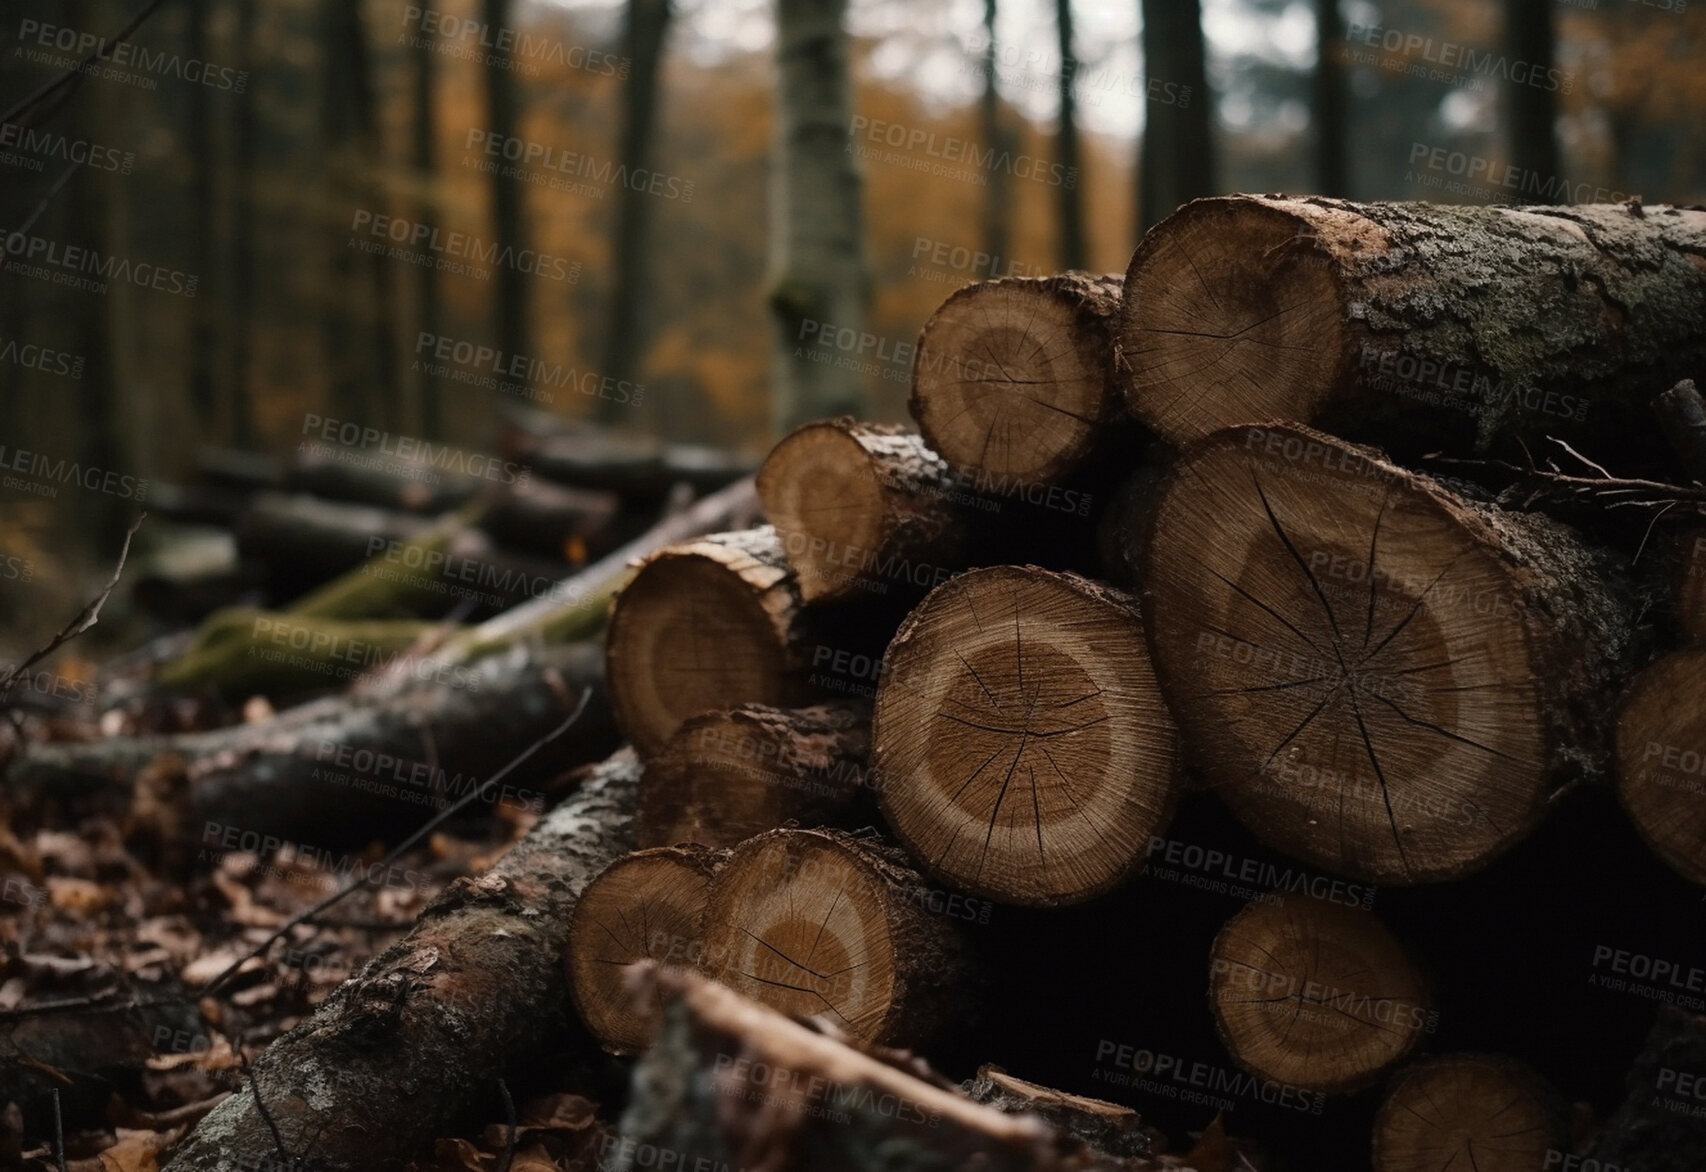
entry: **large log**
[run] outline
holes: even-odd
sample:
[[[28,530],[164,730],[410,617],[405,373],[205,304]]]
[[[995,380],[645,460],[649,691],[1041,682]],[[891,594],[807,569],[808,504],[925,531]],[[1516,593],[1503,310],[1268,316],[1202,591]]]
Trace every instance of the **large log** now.
[[[1217,432],[1182,452],[1161,491],[1143,565],[1149,636],[1162,689],[1182,728],[1188,753],[1249,827],[1278,850],[1352,877],[1403,884],[1453,878],[1484,865],[1530,831],[1561,784],[1603,772],[1608,759],[1605,708],[1644,650],[1636,624],[1640,611],[1615,562],[1554,521],[1477,504],[1361,449],[1300,426],[1272,423]]]
[[[1617,782],[1620,801],[1643,839],[1666,864],[1689,881],[1706,887],[1706,746],[1706,707],[1697,700],[1706,693],[1706,647],[1691,647],[1672,653],[1641,671],[1623,699],[1616,723],[1615,740]]]
[[[1670,459],[1648,403],[1661,390],[1706,368],[1705,212],[1639,204],[1523,208],[1392,203],[1358,204],[1336,199],[1234,196],[1196,200],[1148,233],[1130,261],[1119,328],[1125,393],[1136,416],[1179,444],[1231,425],[1279,419],[1313,423],[1348,438],[1380,442],[1401,455],[1485,445],[1495,434],[1588,436],[1644,462]]]
[[[805,425],[784,438],[769,455],[756,476],[757,490],[795,574],[803,603],[860,595],[917,597],[964,565],[970,533],[969,513],[946,462],[915,435],[893,425],[862,423],[845,417]]]
[[[916,348],[910,409],[929,445],[956,467],[977,470],[973,482],[980,487],[1003,485],[1009,480],[1041,484],[1062,482],[1084,468],[1098,449],[1119,434],[1124,409],[1113,381],[1115,320],[1121,304],[1121,277],[1073,272],[1045,278],[1006,278],[969,285],[950,296],[925,325]]]
[[[859,1041],[916,1048],[966,1027],[973,1014],[967,948],[951,920],[930,910],[929,891],[904,854],[872,838],[827,831],[780,829],[763,833],[733,849],[711,882],[705,925],[703,970],[717,981],[776,1009],[801,1016],[822,1015]]]
[[[643,757],[656,753],[687,717],[746,702],[788,707],[808,700],[806,655],[799,636],[801,602],[798,588],[774,528],[766,527],[714,535],[666,548],[649,558],[616,600],[609,623],[607,678],[619,727]]]
[[[545,816],[483,876],[458,880],[426,909],[412,931],[339,988],[310,1018],[275,1041],[253,1064],[244,1086],[206,1117],[166,1166],[167,1172],[227,1172],[233,1168],[294,1167],[292,1160],[309,1157],[322,1172],[364,1172],[416,1154],[468,1108],[491,1102],[495,1084],[515,1062],[540,1055],[563,1036],[568,992],[563,960],[572,910],[595,875],[631,846],[631,821],[640,765],[624,751],[592,770],[575,794]]]
[[[641,793],[636,836],[642,848],[688,841],[714,847],[729,846],[788,822],[807,827],[846,825],[867,808],[870,719],[869,706],[860,700],[790,709],[751,704],[690,717],[648,762]]]
[[[1414,965],[1380,922],[1368,911],[1307,897],[1287,896],[1254,901],[1228,922],[1213,942],[1210,970],[1210,1000],[1225,1046],[1240,1065],[1265,1079],[1309,1091],[1334,1094],[1359,1089],[1402,1060],[1418,1043],[1432,1022],[1429,995]]]
[[[1111,889],[1143,867],[1149,843],[1170,817],[1178,789],[1177,733],[1153,674],[1135,599],[1089,579],[1028,566],[970,570],[936,589],[905,620],[887,652],[875,707],[872,756],[874,783],[889,824],[924,866],[947,883],[998,901],[1045,907],[1081,902]]]
[[[29,744],[12,760],[4,782],[9,800],[20,803],[126,793],[139,770],[166,761],[183,778],[188,798],[181,835],[199,835],[209,822],[318,845],[371,841],[414,828],[443,803],[460,797],[527,745],[559,725],[581,688],[595,689],[581,719],[569,733],[550,744],[491,798],[512,805],[539,805],[541,779],[613,748],[614,736],[601,686],[602,649],[591,643],[538,648],[519,646],[466,665],[426,667],[430,660],[397,670],[412,684],[385,696],[356,691],[296,706],[264,721],[200,733]]]
[[[1454,1054],[1422,1060],[1399,1071],[1375,1119],[1372,1152],[1373,1172],[1434,1172],[1455,1166],[1486,1172],[1534,1172],[1565,1167],[1568,1156],[1568,1114],[1562,1099],[1529,1068],[1503,1055]]]
[[[1108,1156],[1054,1130],[1034,1114],[1009,1115],[977,1104],[932,1079],[898,1067],[785,1018],[721,986],[680,970],[652,969],[640,978],[639,995],[661,999],[663,1025],[658,1042],[636,1068],[630,1102],[605,1167],[620,1172],[661,1167],[809,1169],[813,1172],[866,1172],[877,1164],[891,1172],[1078,1172],[1156,1172],[1162,1163]]]

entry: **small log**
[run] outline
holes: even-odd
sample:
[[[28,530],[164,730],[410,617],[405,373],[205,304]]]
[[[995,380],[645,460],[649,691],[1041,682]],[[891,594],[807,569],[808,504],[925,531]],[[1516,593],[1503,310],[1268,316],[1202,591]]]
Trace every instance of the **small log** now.
[[[714,535],[669,547],[649,557],[615,602],[609,623],[607,677],[619,727],[644,758],[655,754],[688,716],[747,702],[786,707],[807,700],[804,658],[795,646],[800,594],[774,528],[766,527]]]
[[[652,437],[589,429],[547,435],[517,431],[511,434],[505,446],[514,459],[546,479],[580,488],[613,491],[628,501],[662,501],[677,484],[687,484],[696,494],[716,491],[755,471],[755,461],[741,454],[697,445],[664,443]]]
[[[240,558],[267,566],[277,595],[287,599],[368,562],[374,543],[407,542],[423,533],[433,522],[419,515],[375,507],[272,492],[257,493],[237,523],[236,533]]]
[[[194,478],[196,483],[222,489],[228,489],[246,496],[258,491],[278,487],[282,482],[283,470],[279,461],[271,456],[242,450],[204,447],[197,450],[194,459]]]
[[[855,1040],[916,1048],[941,1036],[950,1024],[963,1028],[968,1018],[966,952],[951,920],[928,910],[927,888],[901,853],[873,839],[830,831],[781,829],[766,832],[734,848],[712,882],[706,916],[704,971],[714,979],[777,1010],[799,1016],[824,1015]]]
[[[287,471],[286,486],[291,491],[333,501],[342,501],[413,513],[442,513],[469,501],[481,488],[512,485],[525,478],[526,470],[511,463],[441,445],[423,444],[424,454],[409,457],[354,448],[339,447],[316,439],[301,443]]]
[[[1241,195],[1192,201],[1145,236],[1128,267],[1118,333],[1125,394],[1134,413],[1163,437],[1180,444],[1232,425],[1273,419],[1313,423],[1330,432],[1382,444],[1403,455],[1483,447],[1495,434],[1584,436],[1626,451],[1637,468],[1670,461],[1648,405],[1655,391],[1706,368],[1706,267],[1706,212],[1640,204],[1545,207],[1454,206]]]
[[[1561,1167],[1568,1150],[1568,1114],[1560,1098],[1531,1069],[1503,1055],[1456,1054],[1421,1060],[1398,1072],[1374,1122],[1372,1153],[1373,1172],[1436,1172],[1453,1166],[1488,1172],[1528,1172]]]
[[[804,425],[779,442],[756,475],[757,490],[796,575],[802,601],[808,604],[852,595],[919,595],[965,564],[969,522],[957,503],[949,466],[916,435],[896,426],[864,423],[843,417]]]
[[[587,887],[571,918],[566,957],[569,986],[579,1017],[606,1050],[617,1055],[639,1053],[651,1043],[658,1024],[645,1003],[633,998],[625,986],[624,971],[633,962],[649,959],[665,963],[690,961],[702,954],[702,940],[709,885],[718,858],[702,847],[673,846],[638,850],[611,863]]]
[[[216,692],[229,701],[237,702],[261,694],[276,702],[293,700],[317,691],[340,690],[356,679],[388,664],[436,631],[433,623],[392,620],[345,621],[244,608],[222,610],[204,620],[193,646],[178,658],[162,666],[154,676],[158,686],[174,689],[204,689]]]
[[[1118,1160],[1085,1147],[1033,1115],[1007,1115],[786,1018],[723,987],[687,972],[653,968],[638,980],[638,995],[663,1001],[659,1042],[636,1067],[631,1098],[606,1167],[616,1172],[662,1167],[810,1169],[814,1172],[868,1172],[875,1162],[891,1172],[1080,1172],[1157,1172],[1163,1165],[1145,1160]]]
[[[1143,1124],[1141,1115],[1130,1107],[1055,1090],[1014,1076],[992,1064],[984,1064],[965,1091],[975,1101],[1010,1115],[1034,1114],[1056,1130],[1084,1142],[1089,1147],[1112,1156],[1130,1159],[1153,1157],[1166,1142],[1159,1133]]]
[[[1587,1169],[1597,1160],[1599,1169],[1633,1172],[1694,1172],[1706,1166],[1706,1112],[1702,1112],[1698,1089],[1706,1085],[1706,1018],[1669,1005],[1661,1006],[1645,1046],[1626,1078],[1627,1097],[1592,1147],[1589,1158],[1576,1166]]]
[[[1029,566],[972,570],[935,589],[903,623],[886,656],[874,712],[873,773],[883,812],[899,837],[930,872],[954,886],[1002,902],[1049,907],[1081,902],[1109,890],[1143,867],[1150,839],[1167,824],[1178,792],[1177,733],[1157,687],[1134,598],[1089,579]]]
[[[1274,848],[1332,871],[1371,881],[1408,884],[1455,878],[1483,866],[1529,833],[1561,784],[1605,772],[1609,748],[1603,709],[1644,652],[1634,595],[1616,558],[1593,550],[1557,521],[1476,504],[1365,450],[1293,424],[1229,428],[1185,449],[1162,488],[1143,562],[1149,633],[1160,683],[1196,763],[1246,824]]]
[[[1706,709],[1697,700],[1706,693],[1706,648],[1694,647],[1672,653],[1638,673],[1622,703],[1614,733],[1618,792],[1622,805],[1643,839],[1660,859],[1689,881],[1706,887],[1706,749]]]
[[[545,816],[483,876],[458,879],[425,910],[411,932],[333,992],[311,1017],[275,1041],[256,1059],[241,1089],[206,1117],[167,1163],[165,1172],[223,1172],[227,1169],[287,1166],[312,1154],[313,1166],[326,1172],[367,1172],[417,1154],[443,1133],[446,1121],[489,1101],[494,1083],[517,1063],[537,1059],[565,1036],[568,990],[563,961],[573,909],[596,874],[631,847],[632,815],[640,768],[625,750],[589,771],[577,792]]]
[[[1432,1023],[1429,995],[1419,974],[1400,946],[1373,915],[1360,909],[1298,895],[1254,901],[1225,924],[1212,945],[1209,997],[1221,1039],[1238,1064],[1260,1077],[1307,1091],[1336,1094],[1362,1088],[1406,1057]]]
[[[714,847],[730,846],[788,822],[807,827],[847,825],[865,793],[870,743],[870,710],[864,702],[847,701],[794,709],[750,705],[691,716],[647,763],[637,821],[637,839],[642,847],[688,842]]]
[[[996,482],[1059,483],[1085,467],[1125,413],[1113,380],[1113,329],[1121,302],[1121,277],[1070,272],[1046,278],[1006,278],[969,285],[949,297],[924,326],[915,352],[910,410],[930,446],[956,467],[975,469]]]
[[[500,495],[481,519],[482,528],[500,542],[517,549],[553,556],[577,564],[610,551],[625,528],[619,522],[622,500],[614,491],[578,488],[530,477]]]

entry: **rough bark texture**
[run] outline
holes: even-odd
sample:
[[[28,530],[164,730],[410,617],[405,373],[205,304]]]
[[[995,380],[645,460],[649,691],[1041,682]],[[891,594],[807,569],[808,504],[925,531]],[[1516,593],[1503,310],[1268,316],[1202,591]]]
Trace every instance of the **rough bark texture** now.
[[[1099,448],[1124,446],[1126,430],[1116,426],[1125,412],[1114,378],[1114,338],[1122,297],[1121,276],[1070,272],[1044,278],[1003,278],[966,286],[948,298],[925,325],[916,348],[909,408],[928,444],[954,466],[982,473],[969,487],[999,491],[1010,478],[1040,483],[1058,483],[1084,468]]]
[[[861,1042],[915,1048],[966,1033],[975,1015],[975,997],[966,944],[954,920],[930,910],[930,892],[906,854],[869,834],[853,835],[835,831],[779,829],[754,837],[733,850],[712,881],[706,917],[704,972],[735,990],[782,1011],[823,1016]]]
[[[810,1169],[814,1172],[865,1172],[877,1165],[894,1172],[1059,1172],[1093,1168],[1139,1172],[1161,1167],[1143,1160],[1118,1161],[1094,1152],[1032,1115],[1005,1115],[795,1023],[720,986],[687,973],[659,969],[641,976],[638,995],[662,998],[664,1026],[658,1043],[636,1068],[630,1105],[624,1115],[613,1172],[657,1167],[661,1156],[681,1167],[740,1168]]]
[[[458,798],[525,747],[560,723],[584,686],[596,689],[577,726],[536,755],[525,774],[511,779],[507,802],[537,803],[537,779],[611,749],[614,740],[601,684],[602,650],[592,643],[539,650],[519,647],[464,667],[428,674],[394,696],[374,697],[359,691],[305,704],[262,722],[195,734],[31,744],[12,761],[5,787],[18,800],[70,799],[102,791],[122,791],[138,771],[160,759],[175,759],[187,784],[190,803],[178,835],[198,836],[208,821],[318,844],[354,836],[362,842],[420,824],[446,800]]]
[[[642,786],[636,836],[642,848],[689,841],[715,847],[731,846],[754,835],[791,822],[804,827],[843,826],[869,809],[867,781],[870,711],[863,701],[846,701],[789,710],[752,704],[690,717],[648,763]]]
[[[1706,1165],[1706,1117],[1694,1092],[1706,1079],[1706,1018],[1669,1005],[1661,1008],[1645,1049],[1636,1061],[1627,1079],[1628,1098],[1607,1124],[1590,1155],[1605,1169],[1617,1168],[1630,1172],[1695,1172]]]
[[[952,474],[946,462],[917,435],[897,426],[857,422],[848,416],[799,427],[774,449],[757,475],[757,490],[797,577],[802,601],[808,604],[857,595],[919,594],[964,564],[969,536],[968,514],[954,502]]]
[[[1130,1107],[1062,1092],[1012,1076],[997,1066],[985,1064],[965,1089],[969,1098],[1008,1115],[1035,1114],[1054,1129],[1108,1155],[1131,1159],[1151,1157],[1165,1142],[1158,1132],[1144,1126],[1140,1115]]]
[[[1186,449],[1168,473],[1143,564],[1148,627],[1160,684],[1196,762],[1246,824],[1275,848],[1334,871],[1381,882],[1414,883],[1454,877],[1485,864],[1529,832],[1561,784],[1604,774],[1609,759],[1605,707],[1647,652],[1640,601],[1614,557],[1593,549],[1561,523],[1478,504],[1364,450],[1294,424],[1227,429]]]
[[[843,27],[847,0],[781,0],[777,7],[776,47],[778,74],[771,208],[771,283],[768,299],[778,327],[773,375],[773,423],[781,433],[810,420],[859,410],[864,398],[862,366],[831,341],[843,330],[856,338],[864,331],[866,297],[859,160],[872,144],[854,138],[848,39]]]
[[[545,817],[483,877],[458,880],[428,908],[412,931],[335,992],[310,1019],[275,1041],[253,1065],[253,1080],[204,1119],[166,1167],[168,1172],[223,1172],[235,1168],[287,1166],[291,1157],[311,1156],[315,1167],[333,1172],[366,1172],[415,1153],[467,1108],[490,1101],[509,1064],[537,1054],[563,1029],[567,990],[562,961],[572,909],[594,875],[631,846],[631,822],[639,771],[638,761],[624,751],[591,771],[577,792]],[[280,1153],[256,1103],[260,1096],[288,1151]]]
[[[618,726],[644,757],[657,752],[687,716],[748,702],[787,706],[805,699],[805,661],[795,639],[800,607],[799,591],[774,528],[766,527],[720,534],[666,548],[649,558],[618,597],[611,614],[606,672]]]
[[[1655,393],[1706,366],[1706,212],[1631,204],[1536,208],[1350,202],[1333,199],[1236,196],[1193,202],[1144,240],[1128,269],[1120,334],[1128,397],[1136,414],[1171,441],[1184,441],[1233,424],[1278,418],[1313,423],[1354,440],[1375,440],[1404,455],[1441,448],[1485,447],[1498,435],[1586,437],[1590,456],[1611,444],[1632,463],[1650,458],[1658,444],[1648,404]]]

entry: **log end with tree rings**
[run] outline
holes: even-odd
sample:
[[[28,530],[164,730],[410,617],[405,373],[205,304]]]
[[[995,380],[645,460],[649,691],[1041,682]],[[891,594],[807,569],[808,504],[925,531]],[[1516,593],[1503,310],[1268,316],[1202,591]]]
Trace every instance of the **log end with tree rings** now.
[[[791,643],[800,599],[774,530],[766,527],[716,535],[666,548],[647,560],[613,605],[607,638],[607,681],[618,724],[644,758],[654,754],[689,715],[749,702],[785,707],[804,698],[802,665]]]
[[[1706,885],[1706,710],[1692,700],[1706,694],[1706,648],[1694,647],[1675,652],[1641,671],[1623,702],[1616,729],[1616,763],[1619,800],[1643,839],[1667,865],[1694,884]]]
[[[1194,200],[1144,236],[1127,271],[1117,334],[1121,361],[1119,379],[1132,413],[1165,439],[1179,445],[1236,423],[1267,419],[1311,420],[1342,381],[1347,340],[1342,291],[1309,220],[1263,201],[1233,197]]]
[[[572,915],[566,957],[571,995],[580,1018],[605,1048],[615,1054],[635,1054],[650,1044],[657,1022],[626,990],[623,970],[642,959],[684,967],[698,963],[710,879],[716,857],[710,852],[695,848],[666,847],[637,851],[615,860],[588,885]]]
[[[1256,900],[1226,923],[1211,950],[1210,1001],[1220,1035],[1240,1066],[1268,1080],[1312,1092],[1339,1093],[1361,1088],[1408,1055],[1432,1023],[1425,983],[1401,947],[1370,912],[1299,895]]]
[[[951,1019],[963,1017],[964,954],[949,918],[928,911],[928,890],[899,854],[868,839],[827,831],[782,829],[756,836],[733,850],[712,884],[705,927],[705,972],[725,986],[787,1014],[825,1017],[856,1040],[911,1047],[941,1032]]]
[[[958,508],[948,502],[949,466],[916,435],[890,425],[870,424],[843,418],[804,425],[785,438],[769,454],[756,479],[767,519],[776,527],[784,552],[795,571],[802,600],[808,604],[841,597],[899,594],[923,575],[926,582],[940,566],[957,568],[965,534]]]
[[[1373,1172],[1437,1172],[1456,1167],[1491,1172],[1527,1172],[1563,1166],[1569,1136],[1559,1098],[1530,1069],[1502,1055],[1455,1054],[1422,1060],[1398,1072],[1375,1119],[1372,1152]]]
[[[1120,277],[1069,273],[1047,278],[1004,278],[967,286],[950,297],[928,321],[920,337],[914,363],[911,411],[929,444],[955,466],[977,470],[999,479],[1054,484],[1077,469],[1093,450],[1100,430],[1123,411],[1111,384],[1112,323],[1120,302]]]
[[[1414,883],[1453,878],[1477,869],[1524,837],[1541,818],[1560,774],[1599,771],[1605,763],[1603,705],[1633,656],[1632,608],[1611,589],[1612,572],[1565,527],[1538,517],[1480,508],[1361,449],[1297,425],[1269,424],[1227,429],[1186,449],[1161,492],[1143,562],[1148,629],[1161,684],[1197,766],[1245,823],[1275,848],[1331,871],[1375,882]]]
[[[1005,566],[969,571],[936,588],[904,622],[885,657],[873,724],[873,779],[888,823],[927,869],[949,884],[1001,902],[1038,906],[1072,905],[1106,892],[1142,867],[1150,837],[1161,832],[1171,815],[1179,784],[1177,731],[1157,688],[1134,599],[1082,576],[1027,567]]]

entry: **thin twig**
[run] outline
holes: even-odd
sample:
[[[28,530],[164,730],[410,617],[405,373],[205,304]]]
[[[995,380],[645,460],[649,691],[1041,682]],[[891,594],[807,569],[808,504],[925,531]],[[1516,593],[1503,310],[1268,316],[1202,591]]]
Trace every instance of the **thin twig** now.
[[[134,520],[126,533],[120,553],[110,579],[100,594],[44,647],[8,670],[0,679],[0,698],[4,697],[20,675],[70,641],[96,625],[101,609],[119,583],[133,538],[148,513],[144,512]]]
[[[297,915],[274,931],[267,939],[229,966],[198,992],[197,997],[210,996],[250,960],[263,955],[273,944],[299,925],[317,917],[356,890],[382,881],[371,878],[376,874],[383,876],[399,858],[443,823],[473,801],[482,797],[496,784],[533,756],[537,751],[566,732],[580,717],[591,697],[591,689],[584,689],[576,705],[563,722],[530,745],[478,787],[427,821],[375,866],[366,868],[363,877]]]

